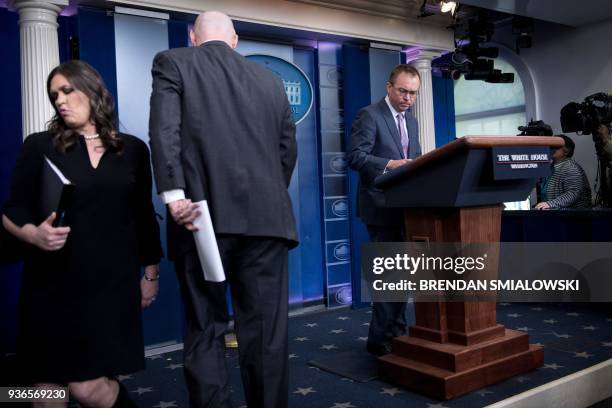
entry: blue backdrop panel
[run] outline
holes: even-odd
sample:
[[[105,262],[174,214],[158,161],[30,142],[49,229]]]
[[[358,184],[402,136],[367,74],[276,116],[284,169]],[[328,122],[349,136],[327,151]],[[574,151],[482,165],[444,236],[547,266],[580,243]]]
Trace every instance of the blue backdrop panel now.
[[[298,159],[300,211],[299,216],[299,234],[301,253],[301,281],[302,299],[304,303],[321,301],[323,297],[323,270],[321,204],[319,199],[321,195],[318,154],[319,150],[316,130],[317,118],[317,110],[313,107],[310,112],[298,125]],[[293,63],[298,66],[309,79],[314,86],[315,82],[314,76],[314,51],[310,49],[302,49],[294,48],[293,55]]]
[[[84,7],[79,7],[77,17],[78,21],[76,25],[78,30],[77,35],[79,42],[79,58],[89,63],[100,73],[113,97],[117,104],[117,87],[114,22],[113,15],[103,10],[97,10]]]
[[[344,74],[345,90],[344,115],[346,125],[345,136],[345,144],[350,150],[350,133],[351,125],[359,109],[371,103],[369,55],[367,48],[346,43],[343,47],[343,59],[345,66],[350,67]],[[361,295],[361,274],[360,263],[361,253],[360,249],[362,242],[368,241],[367,231],[363,223],[357,218],[356,201],[358,174],[350,169],[349,174],[349,188],[350,240],[354,248],[351,261],[352,303],[354,307],[362,307],[368,304],[360,301]]]
[[[318,49],[319,99],[320,103],[321,167],[323,191],[324,232],[326,253],[325,264],[326,303],[329,307],[342,306],[352,303],[350,267],[351,255],[348,210],[348,180],[346,156],[346,145],[344,141],[344,113],[343,98],[345,87],[343,72],[342,46],[337,43],[319,42]]]
[[[175,48],[185,47],[189,46],[188,27],[189,27],[188,23],[181,21],[177,21],[169,20],[168,23],[168,44],[170,49]]]
[[[451,79],[446,79],[436,75],[432,75],[432,87],[434,106],[434,115],[435,127],[436,147],[439,147],[455,139],[456,134],[455,121],[454,98],[454,81]]]
[[[0,165],[0,208],[4,203],[8,193],[11,177],[22,141],[22,125],[20,71],[20,47],[18,19],[18,14],[0,7],[0,38],[2,42],[0,49],[0,76],[3,80],[2,91],[0,95]],[[15,351],[15,343],[17,308],[17,302],[20,284],[21,264],[0,264],[0,329],[0,355]]]
[[[78,48],[77,51],[77,55],[71,55],[71,41],[75,41],[78,46],[78,15],[68,16],[60,16],[58,18],[58,38],[59,56],[60,64],[72,58],[78,57]]]

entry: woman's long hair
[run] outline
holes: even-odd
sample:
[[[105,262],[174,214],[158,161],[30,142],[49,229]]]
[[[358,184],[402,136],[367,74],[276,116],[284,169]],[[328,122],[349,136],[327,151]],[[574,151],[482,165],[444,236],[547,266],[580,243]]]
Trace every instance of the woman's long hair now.
[[[48,124],[48,130],[57,149],[63,152],[78,141],[79,133],[67,126],[63,119],[59,114],[50,93],[51,81],[58,74],[64,76],[74,89],[81,91],[89,98],[91,111],[90,118],[94,125],[104,147],[120,153],[123,147],[122,139],[117,138],[116,119],[114,108],[114,102],[112,96],[106,87],[100,74],[88,63],[78,60],[71,60],[54,68],[50,73],[47,79],[47,90],[48,96],[55,110],[55,114]]]

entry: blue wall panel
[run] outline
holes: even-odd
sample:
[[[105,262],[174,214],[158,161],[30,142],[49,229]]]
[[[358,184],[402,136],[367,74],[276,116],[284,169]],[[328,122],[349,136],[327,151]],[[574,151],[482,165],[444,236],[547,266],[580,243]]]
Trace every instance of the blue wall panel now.
[[[344,137],[347,151],[350,147],[350,133],[351,125],[359,109],[371,103],[369,53],[367,48],[346,43],[343,47],[343,58],[345,66],[350,67],[344,74],[345,90],[344,113],[346,128]],[[351,265],[352,302],[354,307],[362,307],[368,304],[360,302],[361,292],[361,269],[360,265],[361,259],[361,243],[368,240],[367,231],[363,223],[357,218],[356,199],[358,180],[358,174],[350,169],[349,178],[350,228],[350,240],[354,249],[352,254]]]
[[[22,143],[22,121],[21,102],[19,30],[17,13],[0,7],[0,38],[2,42],[0,49],[0,76],[2,80],[2,92],[0,92],[0,152],[0,207],[4,204],[9,190],[10,182],[18,153]],[[20,272],[21,264],[0,264],[0,337],[0,355],[15,351],[15,343],[17,308],[17,302],[21,278]]]
[[[180,21],[176,21],[170,20],[168,23],[168,43],[170,49],[174,48],[178,48],[185,47],[189,46],[188,27],[188,23]]]
[[[342,44],[321,42],[318,45],[318,60],[320,115],[322,119],[320,124],[321,146],[321,170],[323,181],[323,199],[324,233],[326,253],[325,260],[326,277],[325,275],[326,302],[329,307],[341,306],[350,304],[352,299],[350,266],[351,256],[348,193],[348,178],[344,132],[345,128],[343,99],[346,85],[344,78]]]
[[[434,115],[435,127],[436,147],[439,147],[455,139],[456,134],[455,121],[454,98],[454,81],[451,79],[446,79],[432,74],[432,87],[434,106]]]
[[[78,8],[78,34],[80,59],[86,61],[99,71],[107,87],[113,96],[117,104],[117,86],[115,44],[114,19],[112,14],[102,10],[96,10],[88,8]]]
[[[78,18],[77,14],[72,16],[58,16],[58,36],[59,56],[60,64],[72,58],[76,58],[78,55],[78,49],[76,56],[71,55],[71,40],[75,40],[78,41]]]
[[[318,157],[319,151],[317,133],[317,113],[316,104],[313,104],[311,111],[298,125],[298,160],[300,209],[299,218],[299,234],[301,253],[301,279],[302,301],[306,303],[320,301],[323,297],[323,268],[321,204],[319,198],[321,194]],[[314,51],[310,49],[299,49],[295,48],[293,52],[293,63],[299,67],[310,80],[314,87],[316,83],[315,78]]]

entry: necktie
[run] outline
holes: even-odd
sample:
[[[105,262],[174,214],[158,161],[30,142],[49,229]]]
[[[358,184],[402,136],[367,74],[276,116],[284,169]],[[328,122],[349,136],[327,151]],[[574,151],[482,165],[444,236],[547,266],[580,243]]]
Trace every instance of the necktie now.
[[[397,118],[398,128],[400,136],[400,139],[405,159],[409,157],[409,140],[405,124],[404,115],[403,113],[398,113]]]

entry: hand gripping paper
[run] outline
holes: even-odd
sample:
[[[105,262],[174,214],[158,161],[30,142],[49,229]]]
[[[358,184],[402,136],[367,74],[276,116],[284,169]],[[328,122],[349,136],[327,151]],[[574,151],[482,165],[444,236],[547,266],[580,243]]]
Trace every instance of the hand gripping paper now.
[[[196,203],[201,211],[201,215],[195,219],[194,224],[198,231],[193,232],[199,259],[203,272],[204,280],[214,282],[221,282],[225,280],[225,275],[219,252],[210,214],[206,199]]]

